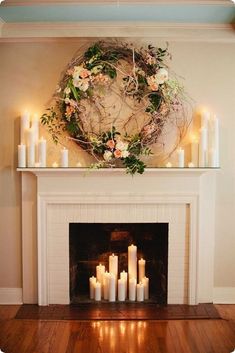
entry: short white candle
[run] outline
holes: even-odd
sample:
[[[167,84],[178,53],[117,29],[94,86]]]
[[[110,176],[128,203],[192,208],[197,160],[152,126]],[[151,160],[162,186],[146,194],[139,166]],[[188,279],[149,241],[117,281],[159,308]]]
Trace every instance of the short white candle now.
[[[46,167],[46,144],[47,146],[46,140],[42,137],[41,137],[38,143],[38,156],[41,168],[42,167]]]
[[[198,160],[199,148],[199,144],[197,139],[195,138],[197,137],[193,137],[191,143],[191,160],[195,167],[196,166],[197,168],[198,164]]]
[[[97,267],[96,265],[96,277],[98,282],[102,283],[103,279],[103,275],[105,272],[105,266],[101,264],[100,263]]]
[[[113,254],[109,256],[109,273],[114,275],[117,280],[118,272],[118,256],[117,256]]]
[[[115,275],[111,274],[110,273],[109,282],[109,300],[110,302],[114,302],[116,299],[116,279]]]
[[[172,163],[171,162],[167,162],[166,164],[166,168],[171,168],[172,167]]]
[[[139,282],[142,282],[142,280],[145,276],[145,267],[146,261],[142,258],[138,261],[139,277]]]
[[[177,150],[178,160],[178,167],[183,168],[184,166],[184,151],[181,147]]]
[[[144,301],[144,285],[142,283],[138,283],[140,284],[137,284],[136,289],[137,297],[137,301],[140,302]]]
[[[31,128],[26,131],[27,135],[27,166],[30,167],[34,167],[35,163],[35,151],[34,134],[34,130]]]
[[[133,245],[128,246],[128,272],[129,278],[132,278],[137,279],[137,248],[136,246],[132,244]]]
[[[104,294],[104,299],[107,300],[109,299],[109,282],[110,274],[106,271],[104,274],[103,280]]]
[[[142,281],[142,282],[144,286],[144,299],[147,300],[149,299],[149,278],[145,277],[144,277]]]
[[[97,282],[96,282],[94,286],[95,288],[95,301],[100,301],[101,299],[101,283]]]
[[[129,300],[131,301],[135,301],[136,299],[136,280],[135,278],[131,278],[129,281]]]
[[[58,168],[58,163],[57,162],[53,162],[52,164],[52,168]]]
[[[206,167],[207,165],[207,157],[208,139],[208,131],[206,127],[202,127],[200,130],[200,135],[199,152],[199,167]]]
[[[82,165],[79,161],[76,165],[77,168],[81,168],[82,166]]]
[[[35,162],[35,168],[40,168],[41,166],[40,162]]]
[[[126,298],[125,291],[125,280],[123,279],[119,279],[118,282],[118,300],[121,301],[125,301],[125,296]]]
[[[27,131],[30,127],[30,115],[28,111],[26,111],[22,114],[21,118],[20,131],[20,138],[21,144],[25,144],[26,146],[27,140]]]
[[[89,278],[89,282],[90,294],[90,299],[94,299],[95,295],[95,290],[96,278],[93,276]]]
[[[195,163],[189,162],[188,165],[189,168],[194,168],[195,167],[194,164]]]
[[[65,167],[64,168],[68,167],[68,149],[67,149],[64,147],[61,151],[61,167]]]
[[[125,283],[125,300],[127,297],[127,290],[128,286],[127,283],[128,275],[126,271],[122,271],[120,274],[120,279],[123,279]]]
[[[25,168],[26,166],[26,146],[25,144],[22,144],[18,145],[18,167],[21,168]]]

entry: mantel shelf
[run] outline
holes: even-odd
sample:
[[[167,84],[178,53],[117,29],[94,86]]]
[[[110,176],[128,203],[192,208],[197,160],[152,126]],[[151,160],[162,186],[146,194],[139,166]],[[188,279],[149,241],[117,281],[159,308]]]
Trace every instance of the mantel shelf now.
[[[92,174],[92,175],[96,174],[102,176],[106,175],[106,176],[114,174],[119,176],[122,175],[127,177],[131,175],[126,174],[126,168],[102,168],[98,169],[82,168],[17,168],[17,172],[29,172],[34,174],[37,176],[84,176]],[[207,172],[219,170],[221,168],[146,168],[144,173],[142,176],[138,174],[134,175],[139,177],[143,177],[143,175],[172,175],[170,176],[177,175],[185,176],[183,175],[199,176]]]

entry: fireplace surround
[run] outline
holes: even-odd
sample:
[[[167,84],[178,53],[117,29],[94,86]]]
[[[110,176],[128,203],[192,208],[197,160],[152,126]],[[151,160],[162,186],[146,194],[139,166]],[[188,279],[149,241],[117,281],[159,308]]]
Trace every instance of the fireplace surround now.
[[[153,222],[169,224],[168,285],[168,304],[192,304],[212,302],[213,292],[214,217],[215,187],[215,171],[202,169],[147,169],[144,175],[131,177],[125,174],[122,169],[85,171],[81,169],[38,169],[21,169],[22,173],[22,230],[23,252],[23,302],[42,305],[70,303],[69,286],[69,224],[74,222],[103,223],[149,223]],[[35,235],[33,231],[34,222],[32,222],[35,202],[37,203],[37,248],[35,244]],[[35,281],[35,265],[36,261],[37,271],[37,285]],[[36,196],[32,191],[36,184]]]

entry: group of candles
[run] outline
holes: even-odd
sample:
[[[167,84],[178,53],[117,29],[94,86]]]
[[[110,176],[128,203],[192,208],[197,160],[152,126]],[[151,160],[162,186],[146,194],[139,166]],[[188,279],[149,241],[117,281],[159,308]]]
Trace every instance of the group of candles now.
[[[89,278],[90,294],[90,299],[97,301],[101,301],[102,298],[110,302],[121,301],[121,302],[129,299],[129,301],[136,301],[141,302],[149,299],[149,279],[145,275],[145,267],[146,261],[143,259],[138,260],[138,271],[137,270],[137,247],[133,244],[128,247],[128,274],[125,270],[120,273],[120,278],[118,278],[118,256],[113,254],[109,256],[109,271],[106,271],[104,265],[100,264],[96,267],[96,277],[93,276]],[[137,277],[137,271],[139,276]]]
[[[201,125],[198,138],[195,136],[192,137],[191,142],[191,160],[188,164],[188,168],[201,167],[219,167],[219,122],[217,117],[213,115],[208,111],[204,110],[200,114]],[[185,153],[184,149],[180,147],[177,151],[177,167],[185,168]],[[166,167],[171,169],[172,163],[167,161]]]

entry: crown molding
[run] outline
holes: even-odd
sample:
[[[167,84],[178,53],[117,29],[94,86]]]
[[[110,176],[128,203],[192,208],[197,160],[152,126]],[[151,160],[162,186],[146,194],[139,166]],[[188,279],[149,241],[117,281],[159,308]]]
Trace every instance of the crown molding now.
[[[232,25],[222,24],[190,24],[147,22],[93,22],[57,23],[6,23],[2,25],[0,41],[5,42],[54,41],[79,41],[83,38],[112,37],[133,37],[144,38],[148,37],[157,38],[170,41],[183,41],[206,42],[235,42],[235,29]]]

